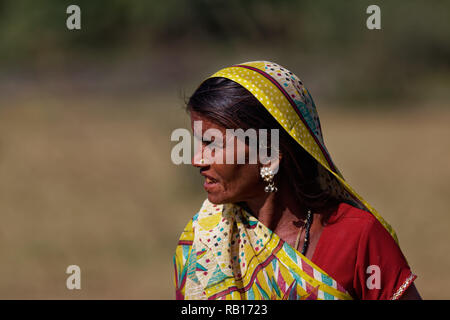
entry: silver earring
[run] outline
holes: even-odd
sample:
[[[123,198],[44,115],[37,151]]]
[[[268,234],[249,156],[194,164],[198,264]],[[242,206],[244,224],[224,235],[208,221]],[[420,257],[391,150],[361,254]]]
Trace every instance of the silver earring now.
[[[274,175],[273,171],[268,167],[262,167],[260,170],[261,177],[262,177],[264,181],[269,182],[269,184],[264,188],[265,192],[277,192],[277,187],[275,186],[273,181]]]

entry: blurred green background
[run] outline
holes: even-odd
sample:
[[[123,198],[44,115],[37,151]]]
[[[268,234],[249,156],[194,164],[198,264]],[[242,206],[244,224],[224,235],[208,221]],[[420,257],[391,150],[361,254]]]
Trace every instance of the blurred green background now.
[[[425,299],[446,299],[450,297],[449,217],[450,175],[450,150],[445,146],[450,135],[450,2],[446,1],[324,1],[253,0],[125,1],[0,0],[0,216],[0,298],[7,299],[105,299],[174,299],[172,257],[179,235],[187,222],[199,208],[205,196],[197,170],[187,165],[175,166],[170,160],[170,134],[176,128],[189,126],[189,119],[183,108],[185,100],[205,77],[227,65],[254,60],[270,60],[285,66],[300,77],[312,93],[319,111],[327,147],[346,179],[397,231],[402,249],[418,278],[415,283]],[[65,269],[73,263],[81,267],[81,290],[67,290]],[[366,7],[375,3],[381,7],[381,30],[368,30]],[[81,30],[68,30],[66,7],[76,3],[81,9]]]

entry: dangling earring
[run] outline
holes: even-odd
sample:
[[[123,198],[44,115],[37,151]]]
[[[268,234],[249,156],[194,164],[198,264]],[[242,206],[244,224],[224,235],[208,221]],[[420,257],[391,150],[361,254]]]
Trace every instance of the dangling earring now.
[[[277,192],[277,187],[275,186],[273,181],[274,175],[273,171],[268,167],[262,167],[260,170],[261,177],[262,177],[264,181],[269,182],[269,184],[264,188],[265,192]]]

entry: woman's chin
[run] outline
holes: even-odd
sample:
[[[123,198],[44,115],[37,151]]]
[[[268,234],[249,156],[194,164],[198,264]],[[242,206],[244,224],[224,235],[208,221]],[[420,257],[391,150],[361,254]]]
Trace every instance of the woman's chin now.
[[[213,204],[219,205],[220,204],[232,203],[236,203],[241,201],[239,197],[226,195],[222,193],[208,193],[208,201],[212,203]]]
[[[226,199],[222,196],[212,193],[208,193],[208,200],[213,204],[222,204],[226,203]]]
[[[220,204],[230,203],[234,203],[234,197],[227,196],[227,195],[221,192],[208,192],[208,199],[211,203],[219,205]]]

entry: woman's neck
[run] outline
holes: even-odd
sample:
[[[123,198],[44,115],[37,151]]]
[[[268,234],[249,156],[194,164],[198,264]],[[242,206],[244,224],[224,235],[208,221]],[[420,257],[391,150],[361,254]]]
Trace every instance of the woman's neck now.
[[[278,186],[279,191],[275,193],[268,193],[258,198],[254,198],[246,202],[246,204],[256,218],[271,230],[276,231],[274,230],[297,228],[295,225],[299,220],[304,220],[307,214],[307,210],[293,195],[293,193],[288,192],[289,187],[285,181]]]

